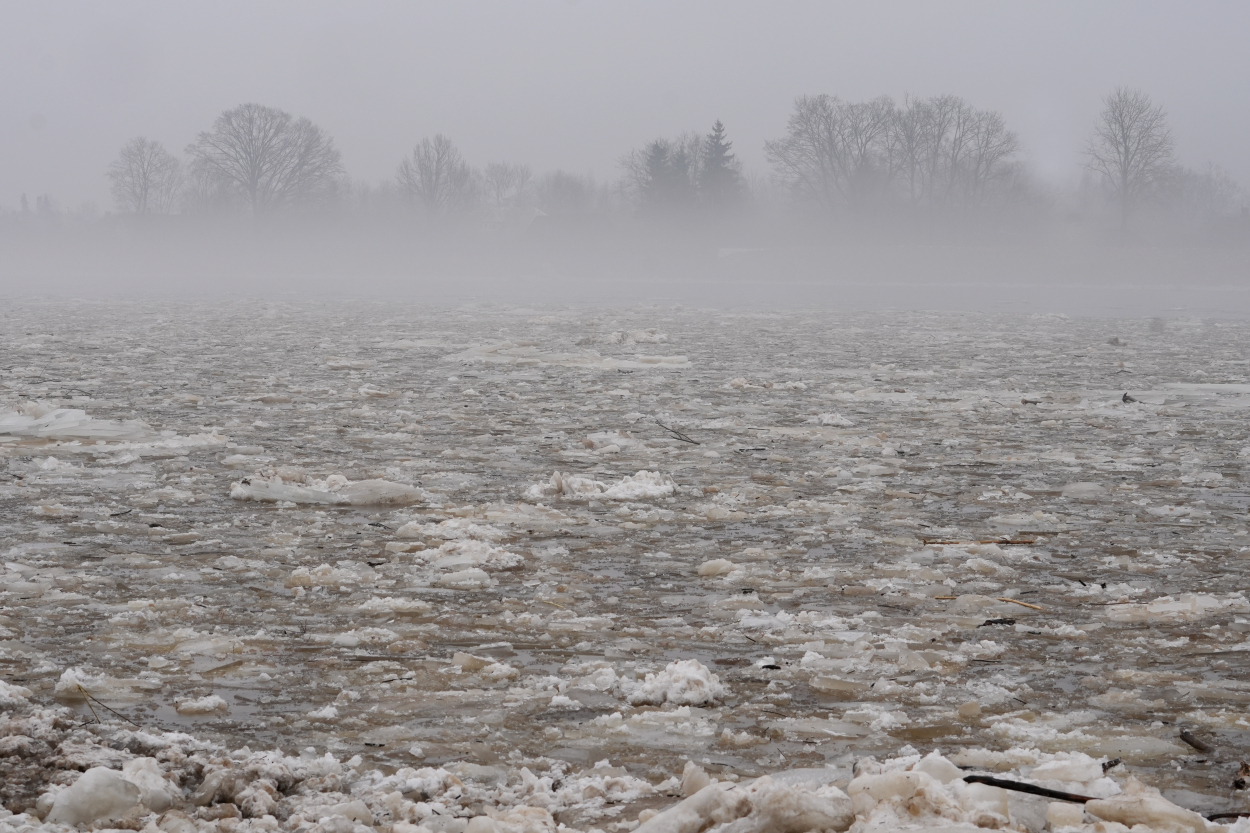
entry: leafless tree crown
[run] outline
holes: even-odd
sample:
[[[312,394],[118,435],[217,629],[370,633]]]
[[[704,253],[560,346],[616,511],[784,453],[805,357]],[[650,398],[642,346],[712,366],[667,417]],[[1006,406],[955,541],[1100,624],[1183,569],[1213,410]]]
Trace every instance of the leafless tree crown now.
[[[1097,175],[1119,203],[1122,224],[1126,225],[1133,211],[1143,203],[1157,195],[1170,177],[1173,167],[1173,140],[1165,110],[1152,102],[1147,95],[1137,90],[1120,87],[1102,101],[1104,105],[1086,148],[1087,167]]]
[[[136,214],[165,214],[174,210],[183,178],[181,163],[158,142],[137,136],[122,147],[117,159],[109,167],[107,175],[111,182],[112,195],[119,211]]]
[[[400,186],[421,206],[430,214],[444,216],[471,209],[477,201],[478,191],[474,170],[463,159],[450,139],[441,134],[424,138],[415,146],[412,154],[401,162],[397,175]]]
[[[507,208],[520,207],[530,202],[532,197],[532,190],[531,186],[532,172],[528,165],[504,162],[487,164],[482,174],[483,190],[490,205],[499,208]]]
[[[822,95],[797,98],[784,138],[766,143],[766,154],[777,178],[797,199],[833,210],[841,208],[861,209],[876,204],[900,202],[915,207],[979,206],[989,200],[997,184],[1009,179],[1013,169],[1010,162],[1020,147],[1016,135],[1007,129],[1003,117],[996,112],[976,110],[959,97],[947,95],[923,100],[906,99],[901,108],[885,95],[865,102],[847,102],[833,96]]]
[[[203,132],[187,149],[187,153],[204,172],[229,183],[243,193],[254,212],[260,213],[286,206],[329,189],[343,173],[339,152],[330,136],[306,118],[294,119],[289,113],[250,102],[224,112],[217,118],[211,131]]]

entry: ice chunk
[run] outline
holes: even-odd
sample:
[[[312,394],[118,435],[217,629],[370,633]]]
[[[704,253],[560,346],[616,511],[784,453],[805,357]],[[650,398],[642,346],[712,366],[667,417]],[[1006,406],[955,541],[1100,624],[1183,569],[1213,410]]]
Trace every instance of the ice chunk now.
[[[493,660],[472,655],[465,652],[455,652],[452,657],[451,664],[458,667],[467,672],[473,672],[478,671],[492,664]]]
[[[711,783],[673,807],[648,819],[636,829],[636,833],[696,833],[713,828],[720,833],[801,833],[818,830],[846,831],[855,820],[849,798],[835,787],[828,785],[817,790],[777,783],[768,776],[763,776],[743,786]]]
[[[1085,812],[1105,821],[1118,822],[1129,827],[1141,824],[1156,830],[1185,830],[1201,833],[1220,829],[1218,825],[1209,822],[1196,812],[1181,807],[1165,799],[1157,789],[1145,786],[1131,775],[1126,782],[1123,794],[1109,798],[1092,800],[1085,804]]]
[[[854,427],[856,423],[836,412],[829,412],[816,415],[808,420],[808,422],[830,427]]]
[[[1106,490],[1102,485],[1092,482],[1073,482],[1063,486],[1061,492],[1061,496],[1065,498],[1078,499],[1090,499],[1097,498],[1106,494]]]
[[[258,475],[242,479],[231,486],[230,495],[233,499],[272,502],[288,501],[295,504],[366,505],[408,505],[424,502],[428,497],[427,493],[415,487],[379,479],[371,479],[352,482],[339,475],[330,477],[323,481],[312,481],[305,485],[286,481],[279,473],[268,477]]]
[[[1084,823],[1085,811],[1083,805],[1064,802],[1051,802],[1047,804],[1046,821],[1053,830],[1057,830],[1067,827],[1079,827]]]
[[[623,500],[637,500],[661,497],[673,494],[676,489],[676,485],[672,478],[667,475],[657,472],[642,470],[632,476],[628,476],[618,483],[605,490],[604,496],[609,498]]]
[[[749,814],[751,809],[750,801],[743,791],[734,789],[728,784],[711,784],[673,807],[653,817],[636,828],[635,833],[697,833],[715,825],[733,821]]]
[[[488,588],[495,583],[484,570],[477,568],[470,568],[445,574],[436,581],[439,586],[455,589],[472,590]]]
[[[424,502],[428,496],[422,489],[381,479],[369,479],[349,483],[338,490],[338,494],[344,497],[349,505],[407,505]]]
[[[726,559],[714,559],[704,562],[699,566],[697,571],[700,576],[707,577],[718,576],[727,574],[739,568],[737,564]]]
[[[1241,594],[1232,594],[1222,597],[1209,594],[1184,594],[1177,597],[1163,596],[1143,604],[1116,604],[1105,608],[1107,618],[1116,622],[1131,623],[1155,620],[1176,621],[1196,620],[1222,612],[1244,612],[1250,610],[1250,602]]]
[[[1073,782],[1085,784],[1101,779],[1104,774],[1102,766],[1098,760],[1080,752],[1058,754],[1055,759],[1040,764],[1031,771],[1030,778],[1034,780],[1066,782]]]
[[[125,763],[122,770],[123,777],[138,787],[140,791],[139,802],[154,812],[163,812],[172,806],[176,795],[180,796],[181,792],[175,785],[165,779],[158,761],[151,757],[139,757]]]
[[[703,705],[713,703],[727,692],[718,677],[698,661],[692,659],[674,661],[658,674],[648,674],[642,684],[629,694],[629,702],[633,705]]]
[[[100,819],[108,819],[120,817],[139,804],[142,793],[140,787],[128,780],[120,773],[105,767],[93,767],[84,772],[70,787],[57,795],[50,811],[45,819],[45,823],[72,825],[85,824]]]
[[[934,750],[913,767],[913,771],[923,772],[943,784],[948,784],[962,779],[964,772],[957,766],[939,753]]]
[[[681,779],[681,793],[683,797],[690,797],[714,782],[708,775],[705,770],[693,761],[688,760],[684,767]]]
[[[389,644],[399,640],[399,635],[388,628],[365,627],[348,631],[334,635],[314,637],[316,641],[328,641],[332,644],[339,647],[356,647],[362,644]]]
[[[287,587],[300,587],[319,586],[338,587],[371,582],[376,576],[375,571],[366,564],[355,564],[348,562],[339,562],[338,566],[323,564],[313,568],[303,567],[295,568],[285,582]]]
[[[422,600],[413,598],[379,597],[375,596],[360,605],[359,609],[364,612],[377,613],[422,614],[430,612],[432,608],[430,604]]]
[[[96,419],[79,409],[62,409],[46,410],[36,407],[10,412],[0,412],[0,435],[61,440],[103,440],[139,442],[158,439],[159,435],[146,423],[136,420],[120,421]]]
[[[25,705],[32,695],[32,691],[24,687],[11,684],[0,679],[0,709],[17,709]]]
[[[324,811],[325,816],[345,818],[372,827],[374,823],[374,818],[367,805],[363,801],[355,800],[354,801],[342,803],[330,806]]]
[[[479,524],[467,518],[456,517],[445,520],[439,523],[423,523],[419,521],[411,521],[404,524],[396,530],[396,538],[437,538],[445,540],[453,540],[468,538],[497,542],[504,537],[504,533],[496,527],[486,524]]]
[[[750,814],[722,828],[727,833],[802,833],[806,831],[846,831],[855,820],[849,797],[835,786],[828,784],[816,790],[776,783],[770,776],[763,776],[741,789],[746,794],[750,803]]]
[[[496,341],[443,357],[444,361],[479,362],[535,366],[548,365],[566,367],[606,369],[632,369],[650,367],[688,368],[692,365],[686,355],[637,355],[633,361],[602,356],[599,352],[591,350],[572,353],[545,352],[539,349],[539,343],[532,341]]]
[[[54,699],[62,703],[75,704],[85,702],[89,692],[93,689],[98,690],[105,682],[105,678],[101,675],[93,675],[80,668],[74,667],[65,670],[55,685],[53,692]]]
[[[229,705],[224,699],[217,695],[211,695],[203,697],[178,701],[175,708],[178,714],[186,716],[201,715],[219,715],[226,714],[229,710]]]
[[[417,554],[417,558],[431,564],[434,568],[442,570],[461,570],[471,567],[499,570],[509,569],[519,565],[524,561],[519,555],[481,541],[466,539],[449,541],[435,550],[426,550]]]
[[[616,484],[609,484],[589,478],[575,475],[565,475],[558,471],[554,472],[547,483],[530,486],[525,495],[533,500],[554,497],[585,498],[604,498],[616,500],[641,500],[669,496],[676,492],[676,484],[672,478],[659,472],[641,470],[634,475],[625,477]]]

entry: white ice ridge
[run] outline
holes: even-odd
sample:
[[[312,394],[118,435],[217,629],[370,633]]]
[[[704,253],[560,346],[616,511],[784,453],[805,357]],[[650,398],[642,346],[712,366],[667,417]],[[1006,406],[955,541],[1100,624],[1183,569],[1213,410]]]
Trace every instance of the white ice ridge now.
[[[637,355],[632,360],[606,357],[593,350],[571,353],[543,352],[536,341],[503,341],[478,346],[444,357],[444,361],[477,362],[538,366],[547,365],[586,368],[619,369],[658,368],[668,369],[687,368],[693,366],[686,355]]]
[[[609,499],[616,500],[637,500],[664,497],[675,494],[677,487],[671,476],[655,471],[641,470],[634,475],[626,477],[614,485],[579,475],[568,475],[557,471],[552,474],[548,482],[533,485],[526,492],[526,498],[539,500],[552,497]]]
[[[0,413],[0,435],[29,438],[68,440],[141,441],[161,438],[147,423],[136,420],[119,421],[96,419],[79,409],[54,408],[50,406],[33,403],[13,411]]]
[[[114,420],[94,418],[81,409],[58,408],[45,402],[28,402],[11,411],[0,411],[0,441],[52,441],[69,450],[92,447],[104,443],[111,450],[130,450],[140,452],[145,449],[192,448],[226,443],[226,438],[213,432],[181,436],[172,431],[158,431],[142,420]]]
[[[39,754],[31,736],[46,737],[50,755],[61,754],[71,733],[78,756],[110,761],[48,784],[26,813],[0,809],[0,833],[62,833],[75,827],[140,829],[170,833],[280,833],[303,830],[350,833],[534,833],[559,830],[633,830],[637,833],[900,833],[907,831],[970,833],[991,829],[1038,833],[1250,833],[1250,818],[1222,826],[1168,800],[1158,791],[1082,752],[1045,753],[1023,747],[1000,751],[968,748],[948,758],[936,751],[924,756],[905,746],[897,758],[860,758],[850,778],[844,767],[786,769],[748,780],[719,781],[691,760],[681,772],[656,785],[604,760],[577,771],[538,771],[466,764],[378,771],[367,766],[359,756],[344,760],[308,749],[298,755],[240,749],[233,752],[183,733],[152,732],[109,721],[84,734],[60,712],[33,704],[29,690],[0,682],[7,721],[0,727],[0,746]],[[964,780],[985,767],[997,777],[1091,797],[1085,804],[1049,799]],[[328,704],[305,714],[311,720],[334,721],[340,706]],[[686,678],[708,676],[697,662],[671,664],[665,673],[694,669]],[[454,661],[467,669],[490,661],[458,653]],[[584,821],[576,828],[555,822],[569,810]],[[644,799],[647,805],[637,815],[620,809]],[[345,706],[355,700],[349,691],[334,702]],[[151,752],[143,756],[126,751],[137,746]],[[680,795],[665,806],[665,795]]]
[[[270,475],[259,474],[244,478],[231,486],[230,495],[233,499],[304,504],[356,505],[407,505],[424,502],[429,498],[426,492],[416,487],[380,479],[352,481],[340,474],[333,474],[321,481],[301,476],[293,480],[285,480],[282,475],[275,473]]]

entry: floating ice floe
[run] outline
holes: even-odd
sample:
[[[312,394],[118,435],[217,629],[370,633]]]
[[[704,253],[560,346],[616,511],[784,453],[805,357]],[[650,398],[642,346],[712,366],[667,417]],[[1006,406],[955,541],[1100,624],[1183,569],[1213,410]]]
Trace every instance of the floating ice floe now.
[[[712,559],[701,563],[697,569],[698,575],[704,577],[712,577],[726,575],[738,569],[739,565],[726,559]]]
[[[527,498],[540,499],[556,497],[609,499],[616,500],[639,500],[659,498],[675,494],[677,487],[675,481],[668,475],[656,471],[641,470],[634,475],[627,476],[617,483],[611,484],[578,475],[564,474],[558,471],[554,472],[548,482],[533,485],[525,493]]]
[[[1064,523],[1061,518],[1053,514],[1038,510],[1033,512],[1010,513],[991,516],[986,522],[994,525],[1010,527],[1027,527],[1031,529],[1050,529],[1063,528]]]
[[[542,366],[547,365],[570,367],[610,369],[628,369],[651,368],[672,369],[688,368],[693,365],[685,355],[662,356],[658,355],[638,355],[632,360],[605,357],[593,350],[573,353],[544,352],[539,349],[539,343],[530,341],[504,341],[479,346],[443,357],[445,361],[473,362]]]
[[[616,344],[659,343],[666,343],[670,340],[668,334],[659,331],[655,328],[647,328],[624,331],[615,331],[601,338],[604,342]]]
[[[409,505],[427,501],[428,495],[423,489],[380,479],[352,481],[341,475],[331,475],[324,480],[285,481],[279,473],[267,477],[259,474],[232,484],[229,497],[239,500],[252,500],[268,502],[288,502],[298,504],[359,505]]]
[[[224,699],[217,695],[209,695],[204,697],[179,701],[176,705],[176,710],[178,714],[186,716],[217,715],[226,714],[229,710],[229,705]]]
[[[79,409],[52,408],[41,404],[34,403],[14,412],[0,412],[0,435],[19,437],[67,440],[141,441],[159,439],[160,435],[146,423],[136,420],[121,421],[96,419]]]
[[[141,789],[121,774],[107,767],[93,767],[85,772],[69,787],[57,794],[44,820],[50,825],[70,825],[87,824],[100,819],[119,818],[140,803]]]
[[[435,581],[438,586],[454,589],[467,590],[474,590],[485,589],[494,585],[495,581],[484,570],[477,568],[467,568],[467,569],[451,572],[443,575]]]
[[[828,413],[822,413],[808,419],[807,422],[828,427],[842,427],[847,428],[855,426],[855,423],[849,419],[836,412],[830,412]]]
[[[523,561],[521,556],[485,542],[470,539],[448,541],[436,549],[430,549],[414,554],[414,560],[428,564],[435,569],[449,571],[464,570],[472,567],[485,569],[504,570],[519,566]]]
[[[674,661],[659,673],[647,674],[645,680],[628,694],[628,700],[633,705],[707,705],[724,696],[726,691],[718,676],[695,659]]]
[[[1182,621],[1200,619],[1219,613],[1245,612],[1250,611],[1250,604],[1243,593],[1234,593],[1223,597],[1206,594],[1185,594],[1175,597],[1163,596],[1146,603],[1113,604],[1104,608],[1106,617],[1116,622],[1127,623],[1154,621]]]
[[[374,596],[359,606],[359,610],[366,613],[419,615],[428,613],[432,610],[432,606],[423,600],[412,598],[378,597]]]
[[[468,518],[455,517],[436,523],[413,521],[404,524],[396,530],[395,535],[399,538],[436,538],[446,540],[452,540],[468,538],[491,541],[500,541],[504,536],[504,532],[488,524],[479,524]]]
[[[20,444],[43,441],[57,443],[60,449],[95,448],[103,444],[113,451],[132,451],[142,456],[145,451],[160,449],[185,449],[224,444],[228,439],[213,432],[181,436],[172,431],[157,431],[141,420],[113,420],[94,418],[81,409],[55,408],[45,403],[36,402],[23,405],[15,411],[0,411],[0,441],[11,440]]]

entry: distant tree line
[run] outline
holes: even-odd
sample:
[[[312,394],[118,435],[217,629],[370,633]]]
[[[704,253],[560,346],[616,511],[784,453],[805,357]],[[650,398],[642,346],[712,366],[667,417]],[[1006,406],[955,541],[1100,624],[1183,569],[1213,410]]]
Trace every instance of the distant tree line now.
[[[273,107],[249,103],[225,111],[177,157],[151,138],[137,137],[126,143],[106,171],[117,211],[123,214],[270,215],[293,211],[327,210],[416,215],[435,225],[448,222],[525,223],[540,215],[559,219],[600,217],[662,221],[702,218],[712,223],[776,212],[842,219],[985,217],[1056,199],[1032,179],[1021,158],[1021,141],[999,112],[979,109],[958,96],[851,101],[821,93],[797,98],[781,136],[763,145],[770,175],[749,179],[720,120],[706,133],[688,132],[654,139],[621,155],[617,182],[597,182],[593,177],[558,170],[536,176],[528,165],[502,160],[478,168],[463,158],[451,139],[441,133],[421,138],[397,165],[392,179],[374,186],[350,181],[333,138],[318,125]],[[1106,97],[1085,148],[1085,179],[1075,201],[1087,212],[1123,229],[1165,218],[1193,228],[1212,227],[1245,213],[1246,193],[1218,166],[1199,171],[1178,164],[1166,111],[1141,92],[1119,87]],[[38,212],[52,212],[50,198],[38,199]]]
[[[831,212],[859,212],[896,206],[934,210],[984,206],[1009,200],[1020,193],[1021,167],[1016,158],[1020,144],[1000,113],[976,109],[957,96],[905,100],[901,106],[886,96],[863,102],[847,102],[828,95],[799,97],[788,122],[786,135],[764,146],[775,175],[797,202],[813,204]]]

